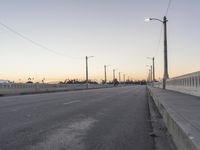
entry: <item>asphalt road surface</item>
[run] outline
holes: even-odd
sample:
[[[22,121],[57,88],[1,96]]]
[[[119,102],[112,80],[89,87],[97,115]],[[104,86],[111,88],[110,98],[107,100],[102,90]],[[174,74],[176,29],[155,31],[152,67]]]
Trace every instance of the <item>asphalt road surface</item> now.
[[[0,98],[0,150],[154,150],[154,138],[148,135],[152,130],[149,113],[148,103],[146,96],[145,86],[133,86],[131,87],[121,87],[102,89],[89,90],[65,92],[41,94],[17,96],[3,97]]]

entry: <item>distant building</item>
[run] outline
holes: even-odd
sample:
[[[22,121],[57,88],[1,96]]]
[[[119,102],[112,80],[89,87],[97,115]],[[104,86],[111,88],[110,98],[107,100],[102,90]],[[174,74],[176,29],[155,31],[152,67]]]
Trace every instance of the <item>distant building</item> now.
[[[10,81],[8,80],[1,80],[0,78],[0,83],[10,83]]]

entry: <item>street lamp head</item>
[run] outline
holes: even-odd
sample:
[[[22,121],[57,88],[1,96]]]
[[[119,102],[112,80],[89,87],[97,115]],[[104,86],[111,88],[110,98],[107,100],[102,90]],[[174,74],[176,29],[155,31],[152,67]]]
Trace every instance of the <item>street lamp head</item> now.
[[[93,58],[95,56],[86,56],[86,59]]]
[[[145,21],[148,22],[154,19],[152,18],[145,18]]]
[[[154,60],[156,58],[154,57],[147,57],[145,58]]]
[[[160,22],[165,23],[161,20],[156,18],[148,18],[144,20],[147,22],[152,20],[156,20]]]
[[[145,21],[148,22],[152,19],[150,18],[145,18]]]

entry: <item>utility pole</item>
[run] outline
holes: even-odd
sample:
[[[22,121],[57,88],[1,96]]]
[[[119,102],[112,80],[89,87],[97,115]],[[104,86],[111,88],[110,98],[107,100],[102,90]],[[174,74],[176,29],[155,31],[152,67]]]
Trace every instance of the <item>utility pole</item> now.
[[[164,29],[164,67],[163,82],[163,89],[166,89],[166,81],[169,77],[168,70],[168,59],[167,54],[168,56],[167,51],[167,23],[168,21],[165,15],[163,18],[163,20],[162,20],[155,18],[149,18],[144,20],[148,21],[151,20],[155,20],[163,23]]]
[[[163,89],[166,89],[166,81],[169,77],[168,72],[168,65],[167,50],[167,21],[168,21],[165,15],[163,19],[164,29],[164,69],[163,84]]]
[[[149,84],[153,85],[153,78],[152,80],[153,76],[152,65],[146,65],[146,67],[149,67],[149,73],[147,79],[147,80],[149,83]]]
[[[104,65],[104,69],[105,77],[105,85],[107,82],[107,78],[106,67],[108,66]]]
[[[88,56],[86,56],[86,85],[88,89]]]
[[[124,83],[124,85],[126,81],[125,80],[125,73],[123,76]]]
[[[113,69],[113,82],[115,79],[115,69]]]
[[[155,82],[155,58],[154,57],[152,58],[153,62],[153,82]]]
[[[121,73],[119,71],[119,82],[121,82]]]
[[[151,82],[151,69],[149,69],[149,77],[148,75],[149,82],[149,86]]]
[[[88,59],[93,57],[95,56],[88,56],[90,57],[86,56],[86,86],[88,89]]]
[[[152,77],[152,72],[153,74],[152,69],[152,64],[150,67],[150,78],[151,84],[153,82]]]
[[[153,76],[152,74],[153,79],[152,79],[154,83],[155,79],[155,65],[154,61],[155,63],[155,58],[153,57],[147,57],[147,59],[151,59],[152,60],[153,70],[153,74],[152,72]]]

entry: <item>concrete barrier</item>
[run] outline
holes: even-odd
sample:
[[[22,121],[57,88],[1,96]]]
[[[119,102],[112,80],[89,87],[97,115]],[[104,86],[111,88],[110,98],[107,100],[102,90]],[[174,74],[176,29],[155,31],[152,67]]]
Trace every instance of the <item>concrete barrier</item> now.
[[[147,88],[148,93],[152,98],[159,111],[163,118],[163,120],[168,130],[171,135],[174,142],[178,150],[200,150],[199,141],[195,141],[197,140],[192,138],[194,137],[190,137],[187,130],[183,127],[189,126],[187,127],[190,128],[189,125],[186,124],[184,118],[177,115],[175,114],[177,113],[173,113],[173,110],[170,110],[170,109],[167,105],[160,101],[159,96],[152,92],[151,89],[152,88]],[[184,122],[183,126],[180,125],[180,122]]]

